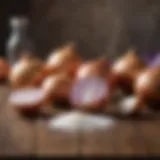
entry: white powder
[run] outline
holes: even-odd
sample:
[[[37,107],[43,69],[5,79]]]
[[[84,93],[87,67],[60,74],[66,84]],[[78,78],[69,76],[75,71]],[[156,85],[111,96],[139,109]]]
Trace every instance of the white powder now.
[[[106,129],[114,124],[114,120],[108,117],[109,118],[105,117],[96,115],[93,115],[76,111],[73,111],[68,113],[62,114],[56,117],[51,119],[49,122],[49,128],[54,130],[55,129],[66,131],[74,131],[81,130],[90,131],[98,129]]]

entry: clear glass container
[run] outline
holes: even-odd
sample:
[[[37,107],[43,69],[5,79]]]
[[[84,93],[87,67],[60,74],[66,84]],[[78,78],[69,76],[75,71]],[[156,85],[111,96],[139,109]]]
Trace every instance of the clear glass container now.
[[[34,51],[34,46],[32,41],[29,35],[28,36],[29,19],[28,19],[25,17],[11,17],[9,21],[9,23],[11,30],[9,37],[6,43],[6,54],[8,61],[11,64],[9,65],[13,65],[22,54],[25,53],[32,54]]]

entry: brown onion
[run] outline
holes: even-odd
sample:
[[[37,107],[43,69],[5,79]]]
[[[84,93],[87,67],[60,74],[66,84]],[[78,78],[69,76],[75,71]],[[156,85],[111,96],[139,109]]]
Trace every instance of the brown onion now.
[[[145,67],[141,60],[137,57],[135,51],[133,50],[129,50],[125,55],[115,62],[111,68],[111,78],[115,86],[124,89],[122,90],[132,92],[133,90],[133,82],[134,82],[136,77],[137,77],[139,73],[141,73]]]
[[[19,88],[29,86],[35,86],[40,85],[43,79],[42,70],[43,64],[40,60],[35,57],[33,57],[29,55],[25,54],[26,55],[22,55],[22,56],[17,63],[14,64],[10,72],[9,79],[12,87],[17,88]]]
[[[65,72],[72,76],[74,76],[75,73],[77,69],[81,63],[82,60],[81,59],[77,52],[76,47],[74,43],[70,43],[65,46],[54,51],[50,54],[47,60],[45,67],[45,71],[46,75],[49,75],[53,73],[61,72]]]
[[[57,73],[59,74],[52,75],[47,77],[44,81],[42,85],[43,90],[44,89],[46,96],[46,102],[49,103],[53,101],[64,101],[68,102],[69,94],[72,84],[72,80],[71,77],[64,73]]]
[[[102,77],[95,77],[91,76],[93,77],[88,77],[81,79],[76,80],[71,90],[70,97],[71,104],[75,107],[81,110],[90,111],[100,111],[104,109],[105,109],[106,105],[109,100],[109,96],[107,83],[106,82]]]
[[[135,82],[135,92],[138,97],[147,104],[155,104],[157,105],[152,107],[156,108],[154,107],[159,107],[160,103],[160,67],[155,67],[147,69],[138,76]]]
[[[91,60],[81,65],[78,69],[76,74],[76,78],[79,79],[85,78],[89,77],[94,76],[106,77],[108,73],[109,69],[109,65],[108,60],[104,57],[94,60]]]
[[[9,72],[10,68],[9,64],[7,62],[4,58],[0,57],[0,80],[6,80],[8,77]]]

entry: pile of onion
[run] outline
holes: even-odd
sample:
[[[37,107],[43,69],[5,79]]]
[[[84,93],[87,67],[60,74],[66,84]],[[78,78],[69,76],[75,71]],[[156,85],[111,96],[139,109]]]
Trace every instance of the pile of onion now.
[[[126,54],[114,63],[111,68],[111,78],[115,86],[122,89],[123,91],[128,92],[133,92],[133,84],[135,80],[139,73],[140,73],[144,70],[145,66],[142,61],[138,58],[134,50],[129,50]]]
[[[72,76],[74,76],[77,69],[81,63],[82,60],[81,59],[77,52],[76,45],[74,43],[70,43],[66,45],[65,46],[54,51],[50,54],[45,65],[45,69],[44,71],[46,75],[50,75],[54,73],[60,72],[64,72]]]
[[[138,76],[135,82],[135,93],[139,99],[149,106],[149,107],[154,108],[158,108],[160,105],[160,66],[156,66],[156,67],[149,68],[147,69]]]
[[[42,71],[43,65],[42,61],[37,58],[32,56],[28,54],[23,54],[25,55],[22,55],[18,62],[15,63],[11,69],[9,76],[9,80],[12,87],[14,88],[18,88],[32,86],[39,86],[41,83],[43,79],[43,76]]]
[[[9,72],[10,68],[9,64],[7,62],[4,58],[0,57],[0,80],[6,80],[8,77]]]
[[[73,81],[71,77],[68,74],[64,73],[60,72],[62,73],[58,73],[53,75],[48,76],[44,81],[42,85],[42,87],[45,93],[46,97],[46,103],[51,103],[52,101],[55,102],[61,102],[59,101],[66,103],[64,102],[68,102],[69,98],[69,94],[72,86]]]

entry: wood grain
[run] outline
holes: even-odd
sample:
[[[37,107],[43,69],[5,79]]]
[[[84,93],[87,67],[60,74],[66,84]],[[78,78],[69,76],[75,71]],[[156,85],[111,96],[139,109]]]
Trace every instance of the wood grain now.
[[[22,117],[17,114],[13,108],[9,105],[7,100],[10,90],[8,86],[1,86],[0,89],[0,155],[25,155],[46,156],[104,156],[108,155],[113,156],[120,156],[125,155],[134,156],[138,155],[151,156],[160,156],[160,139],[159,141],[160,133],[160,117],[157,113],[150,118],[145,117],[133,118],[124,119],[113,114],[107,117],[112,119],[112,124],[107,127],[103,130],[97,130],[88,132],[81,130],[76,133],[66,133],[61,131],[55,130],[49,130],[47,126],[47,119],[40,117],[33,120]]]

